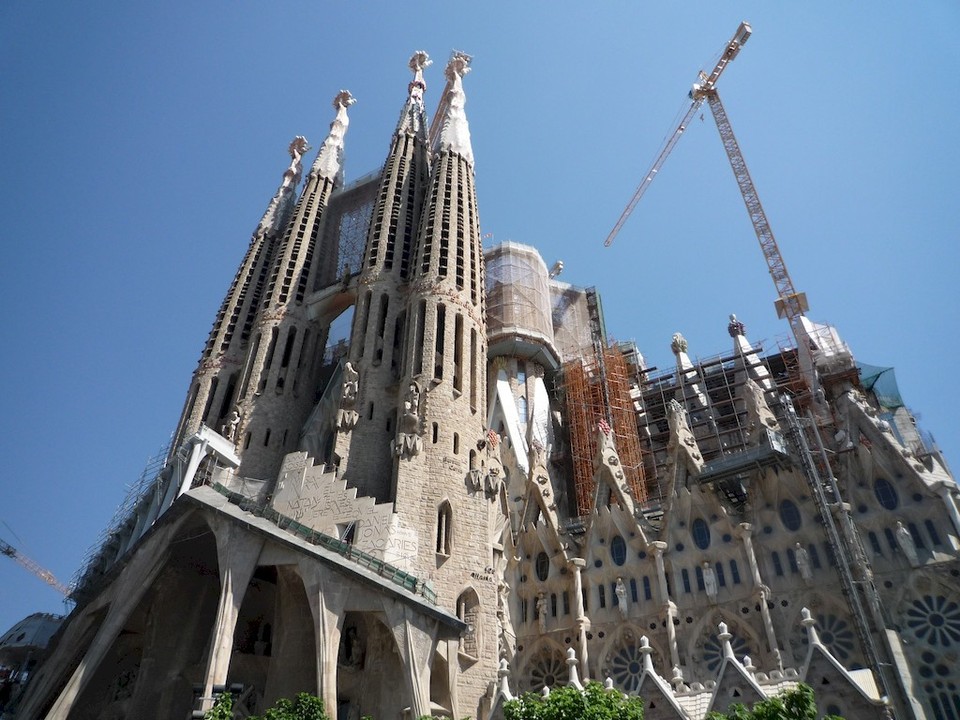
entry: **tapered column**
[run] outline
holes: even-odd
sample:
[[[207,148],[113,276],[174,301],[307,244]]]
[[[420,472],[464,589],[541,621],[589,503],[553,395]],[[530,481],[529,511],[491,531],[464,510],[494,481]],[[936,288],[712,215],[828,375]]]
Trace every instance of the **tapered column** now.
[[[246,589],[257,565],[263,543],[263,539],[237,526],[224,522],[214,529],[217,541],[221,588],[216,617],[211,638],[204,680],[204,691],[199,709],[205,711],[213,707],[213,686],[226,684],[232,650],[235,625]]]

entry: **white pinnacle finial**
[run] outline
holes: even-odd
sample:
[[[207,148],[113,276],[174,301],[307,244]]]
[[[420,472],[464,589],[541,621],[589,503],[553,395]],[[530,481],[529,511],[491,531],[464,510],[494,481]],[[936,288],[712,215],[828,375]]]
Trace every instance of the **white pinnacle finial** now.
[[[459,155],[473,166],[473,157],[469,127],[464,109],[466,100],[462,85],[462,79],[470,70],[471,56],[455,50],[446,66],[445,73],[449,88],[447,96],[448,100],[446,111],[439,137],[437,149],[440,152],[448,151]]]
[[[309,151],[310,147],[305,137],[297,135],[291,142],[288,148],[288,152],[291,157],[291,164],[284,173],[284,179],[283,183],[284,187],[295,187],[299,182],[302,172],[302,158],[305,153]]]
[[[311,170],[311,175],[315,174],[332,179],[338,178],[342,170],[344,140],[349,124],[347,108],[356,101],[348,90],[342,90],[334,97],[333,106],[338,113],[330,126],[330,131],[319,152]]]
[[[410,98],[417,101],[422,101],[426,86],[423,75],[423,70],[433,63],[425,51],[419,50],[412,55],[409,61],[408,66],[414,74],[414,80],[409,84],[408,89]]]

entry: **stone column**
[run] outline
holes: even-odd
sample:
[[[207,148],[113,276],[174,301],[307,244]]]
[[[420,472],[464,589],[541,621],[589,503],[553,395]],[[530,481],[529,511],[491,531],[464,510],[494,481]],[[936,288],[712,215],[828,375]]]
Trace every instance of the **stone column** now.
[[[72,674],[46,716],[47,720],[66,720],[70,715],[75,702],[94,674],[120,632],[146,592],[151,587],[162,568],[167,555],[159,552],[142,552],[135,555],[117,580],[112,602],[103,622],[77,668]],[[31,717],[31,705],[26,703],[22,709],[23,717]],[[35,687],[31,701],[43,696]],[[167,528],[168,534],[172,534],[173,529]]]
[[[337,655],[339,650],[346,595],[349,589],[338,583],[331,583],[319,561],[304,558],[298,563],[313,617],[316,648],[316,667],[318,694],[323,698],[326,713],[333,718],[337,716]]]
[[[397,601],[384,598],[384,607],[403,665],[407,672],[407,682],[411,700],[411,717],[419,717],[431,714],[430,703],[430,679],[433,655],[436,651],[438,622],[415,612],[409,607]]]
[[[938,488],[938,492],[943,500],[952,521],[956,535],[960,538],[960,513],[957,506],[956,499],[953,494],[949,485],[944,484]],[[953,549],[957,549],[955,543],[950,543],[954,545]]]
[[[740,523],[740,536],[743,541],[755,588],[753,596],[759,605],[762,620],[769,649],[771,653],[778,661],[778,665],[782,664],[780,660],[781,656],[770,613],[767,603],[769,592],[768,588],[763,584],[758,563],[752,543],[752,525],[748,523]]]
[[[583,600],[583,593],[582,570],[587,562],[582,558],[573,558],[570,562],[574,577],[574,592],[576,619],[576,626],[578,635],[580,667],[584,680],[589,677],[588,652],[586,634],[590,627],[590,622],[585,612]]]
[[[676,607],[669,596],[663,554],[667,547],[667,543],[660,541],[655,541],[648,544],[648,549],[653,553],[656,565],[658,581],[658,591],[669,644],[672,664],[674,668],[679,668],[680,662],[676,630],[674,620],[677,614]]]
[[[199,709],[203,711],[209,710],[213,704],[213,686],[226,684],[233,645],[233,638],[236,622],[245,592],[257,564],[263,544],[262,538],[228,521],[219,521],[214,526],[217,543],[221,587],[216,618],[211,637],[204,680],[204,690]]]

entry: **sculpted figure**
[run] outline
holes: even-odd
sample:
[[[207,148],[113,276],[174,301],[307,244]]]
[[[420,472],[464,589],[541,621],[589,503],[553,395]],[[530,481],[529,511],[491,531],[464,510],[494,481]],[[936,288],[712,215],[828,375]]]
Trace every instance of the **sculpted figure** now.
[[[795,545],[795,555],[798,568],[802,577],[806,581],[812,581],[812,568],[808,554],[805,548],[798,542]]]
[[[489,430],[487,434],[486,447],[486,490],[489,495],[497,495],[503,481],[503,465],[501,457],[500,442],[500,436],[492,430]]]
[[[404,396],[402,408],[398,422],[398,434],[394,444],[394,451],[397,456],[409,458],[418,454],[422,450],[421,423],[421,389],[417,381],[411,381]]]
[[[706,561],[701,564],[704,581],[705,590],[711,600],[715,601],[717,596],[717,584],[715,572],[710,562]]]
[[[915,543],[909,530],[904,526],[902,522],[897,522],[896,536],[897,542],[900,547],[906,556],[912,567],[919,566],[919,560]]]
[[[615,591],[618,603],[618,608],[620,613],[623,618],[626,618],[628,614],[627,595],[626,588],[622,578],[618,577],[616,582]]]
[[[687,352],[688,344],[686,340],[682,334],[678,332],[672,336],[671,348],[674,354],[678,354],[682,352]]]
[[[359,375],[350,362],[347,362],[344,367],[340,401],[337,417],[337,429],[342,430],[349,430],[355,427],[359,416],[356,409]]]
[[[234,407],[226,421],[221,427],[221,434],[228,440],[234,442],[236,441],[237,430],[242,417],[238,407]]]
[[[482,439],[477,441],[476,446],[477,449],[475,453],[471,453],[468,475],[469,484],[471,489],[476,492],[481,490],[483,486],[483,480],[485,473],[486,440]]]
[[[546,624],[547,602],[544,592],[540,592],[537,597],[536,606],[538,617],[538,625],[541,634],[546,632]]]

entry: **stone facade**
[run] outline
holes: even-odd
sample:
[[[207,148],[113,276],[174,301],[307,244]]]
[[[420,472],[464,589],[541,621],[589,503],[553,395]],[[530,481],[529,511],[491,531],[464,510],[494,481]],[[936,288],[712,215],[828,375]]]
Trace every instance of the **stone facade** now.
[[[801,351],[765,352],[747,340],[743,323],[731,316],[732,349],[717,358],[696,361],[679,332],[671,339],[677,366],[658,373],[647,369],[635,347],[606,346],[597,293],[558,282],[534,248],[511,243],[488,251],[490,278],[482,249],[463,81],[471,59],[456,52],[447,66],[438,117],[430,127],[424,107],[426,54],[419,51],[383,171],[370,180],[369,205],[349,203],[350,213],[370,212],[365,245],[350,274],[337,238],[337,202],[350,93],[337,95],[335,120],[296,202],[303,138],[224,300],[190,387],[174,448],[155,482],[88,569],[77,605],[19,707],[23,718],[180,717],[209,708],[216,692],[229,685],[249,713],[301,690],[321,693],[333,718],[496,717],[510,693],[593,679],[647,698],[647,718],[699,718],[734,701],[756,700],[805,680],[814,685],[822,711],[860,717],[956,718],[960,701],[960,516],[957,487],[936,449],[925,444],[906,411],[862,382],[851,354],[834,329],[801,318]],[[352,305],[352,334],[342,356],[324,353],[330,323]]]

